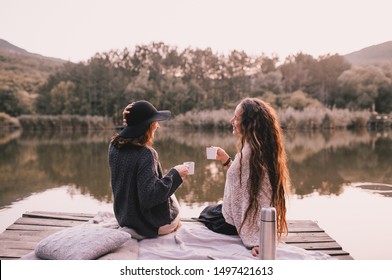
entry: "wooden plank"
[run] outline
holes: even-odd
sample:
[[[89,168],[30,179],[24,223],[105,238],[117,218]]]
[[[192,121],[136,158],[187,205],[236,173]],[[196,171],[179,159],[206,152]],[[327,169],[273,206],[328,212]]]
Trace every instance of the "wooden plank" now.
[[[312,225],[316,224],[316,225],[318,224],[314,221],[310,220],[288,220],[286,221],[288,225]]]
[[[3,238],[27,238],[36,237],[34,236],[40,237],[45,236],[49,234],[52,234],[60,230],[65,229],[61,227],[57,227],[53,229],[48,229],[47,227],[43,227],[46,229],[41,231],[37,231],[31,230],[32,231],[16,230],[7,230],[0,235],[2,239]]]
[[[287,238],[301,236],[315,237],[328,236],[329,238],[329,235],[324,231],[320,232],[288,232],[287,236],[285,235],[284,234],[282,238]]]
[[[331,259],[336,260],[353,260],[353,258],[346,252],[342,250],[312,250],[312,252],[316,252],[323,253],[329,255],[330,255]]]
[[[33,250],[23,249],[0,249],[0,259],[7,258],[19,258],[31,252]]]
[[[314,223],[315,224],[288,224],[288,228],[290,232],[291,230],[289,229],[294,229],[301,228],[315,230],[313,229],[322,230],[318,225]]]
[[[49,214],[33,213],[26,213],[22,215],[22,217],[29,218],[41,218],[52,219],[69,220],[82,221],[86,222],[92,219],[90,218],[92,217],[84,217],[65,215],[53,215]]]
[[[326,241],[334,241],[334,239],[324,232],[288,232],[290,233],[286,236],[282,236],[281,240],[284,242],[288,243],[299,242]]]
[[[335,260],[354,260],[354,258],[348,254],[349,255],[344,255],[332,256],[331,258]]]
[[[306,243],[325,242],[332,242],[335,240],[326,234],[325,235],[319,236],[310,236],[306,235],[302,236],[299,235],[295,236],[286,237],[282,239],[284,242],[288,244],[293,243]]]
[[[57,216],[61,217],[64,216],[81,217],[92,218],[97,214],[83,213],[79,213],[61,212],[54,212],[36,211],[28,211],[24,213],[27,215],[41,215],[46,216],[44,215],[51,216]]]
[[[10,240],[23,242],[24,240],[31,241],[39,241],[48,236],[64,228],[59,228],[58,230],[54,230],[34,231],[30,231],[10,230],[6,230],[1,236],[1,240]]]
[[[38,242],[34,242],[28,241],[21,242],[9,240],[2,240],[2,241],[0,244],[0,250],[5,249],[13,249],[34,250]]]
[[[316,227],[314,227],[310,228],[309,226],[309,228],[301,227],[303,228],[299,227],[294,227],[296,228],[291,227],[291,229],[289,226],[289,232],[295,233],[312,232],[323,232],[325,231],[320,228]]]
[[[5,230],[9,230],[28,231],[35,231],[35,232],[51,230],[60,230],[66,228],[62,226],[51,226],[33,225],[14,224],[12,224]]]
[[[322,252],[327,254],[331,256],[339,256],[350,255],[349,253],[343,250],[331,250],[325,249],[323,250],[314,250],[317,251]]]
[[[83,223],[85,223],[81,221],[65,220],[54,219],[38,218],[26,218],[22,217],[22,218],[17,219],[14,224],[33,225],[47,226],[66,227],[70,227],[82,224]]]
[[[305,221],[307,222],[301,222],[295,223],[291,221],[289,221],[288,224],[288,231],[291,232],[323,232],[324,230],[319,227],[317,223],[314,222],[312,223]]]
[[[342,250],[342,247],[336,242],[321,242],[319,243],[291,243],[290,245],[296,246],[307,250],[318,250],[322,249],[337,250]]]

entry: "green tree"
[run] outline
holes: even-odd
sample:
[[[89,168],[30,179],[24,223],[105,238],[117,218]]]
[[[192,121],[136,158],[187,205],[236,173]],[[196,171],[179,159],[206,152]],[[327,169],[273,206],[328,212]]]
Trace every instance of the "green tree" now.
[[[224,100],[220,93],[221,92],[222,82],[225,78],[223,72],[222,63],[218,56],[213,53],[211,49],[208,48],[204,50],[198,49],[194,50],[187,48],[181,54],[182,59],[181,70],[181,76],[183,83],[188,88],[185,92],[187,105],[182,108],[185,110],[185,108],[203,110],[201,109],[211,108],[215,105],[219,108],[223,105]]]
[[[337,107],[345,107],[356,110],[359,109],[367,109],[371,110],[375,108],[375,102],[379,95],[379,90],[388,86],[389,80],[385,75],[381,68],[374,66],[358,66],[344,72],[342,74],[339,78],[339,89],[340,93],[336,101]]]
[[[277,63],[279,62],[279,58],[276,56],[269,57],[262,54],[261,56],[257,57],[256,58],[254,64],[254,65],[256,69],[260,69],[262,73],[267,74],[271,72],[275,72],[277,69]]]
[[[292,93],[284,93],[277,95],[271,92],[267,92],[263,94],[261,98],[276,108],[281,108],[286,109],[290,107],[296,110],[301,111],[305,109],[306,107],[310,107],[323,108],[323,104],[318,100],[311,97],[307,94],[302,91],[296,91]]]
[[[50,103],[46,105],[51,107],[50,108],[51,114],[55,115],[72,113],[72,109],[69,105],[72,101],[72,96],[74,92],[75,86],[72,82],[68,81],[62,81],[56,85],[50,92]]]
[[[299,90],[306,91],[307,87],[311,84],[311,71],[314,67],[317,62],[311,55],[301,53],[287,57],[283,65],[282,64],[279,68],[283,76],[284,90],[287,92],[293,92]]]
[[[272,92],[276,94],[281,94],[283,91],[282,76],[281,72],[279,70],[275,71],[266,73],[260,72],[252,76],[251,80],[251,84],[250,95],[253,96],[260,96],[267,92]]]
[[[252,66],[251,58],[243,51],[232,51],[228,56],[225,65],[225,75],[228,81],[228,86],[227,90],[225,94],[230,101],[237,100],[241,99],[249,94],[250,90],[250,79],[252,72],[250,71]]]
[[[279,60],[277,56],[268,57],[264,55],[255,58],[252,64],[251,71],[255,73],[251,76],[250,87],[250,96],[260,96],[268,92],[279,94],[283,92],[283,77],[281,71],[277,69],[277,64]]]
[[[155,95],[155,91],[153,86],[149,81],[149,77],[148,72],[149,71],[145,70],[140,72],[138,76],[134,79],[130,81],[130,83],[126,86],[125,91],[126,96],[129,98],[129,101],[134,101],[142,99],[148,100],[152,103],[156,104]]]
[[[24,110],[20,102],[10,90],[0,89],[0,112],[3,112],[11,116],[18,116],[24,112]]]
[[[331,107],[334,105],[334,99],[338,91],[339,84],[338,81],[339,76],[345,71],[351,68],[351,65],[345,60],[343,56],[335,54],[336,55],[328,55],[319,57],[316,63],[312,64],[312,68],[310,70],[310,81],[308,85],[305,90],[310,96],[321,101],[325,105]]]
[[[377,112],[382,113],[388,113],[392,112],[392,63],[390,63],[382,66],[381,68],[383,72],[388,80],[384,85],[379,88],[378,95],[375,100],[375,108]]]

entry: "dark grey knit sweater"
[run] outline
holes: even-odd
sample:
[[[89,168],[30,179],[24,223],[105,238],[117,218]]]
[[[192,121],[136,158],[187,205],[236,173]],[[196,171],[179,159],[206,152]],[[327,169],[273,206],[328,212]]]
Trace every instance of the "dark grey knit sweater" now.
[[[153,148],[149,147],[123,146],[120,150],[111,145],[109,147],[109,163],[111,174],[111,182],[114,199],[114,212],[117,220],[120,226],[125,226],[133,229],[140,234],[146,237],[156,237],[160,226],[171,223],[177,216],[179,211],[170,197],[177,189],[183,181],[176,169],[173,168],[163,177],[161,166],[158,160],[158,154]]]

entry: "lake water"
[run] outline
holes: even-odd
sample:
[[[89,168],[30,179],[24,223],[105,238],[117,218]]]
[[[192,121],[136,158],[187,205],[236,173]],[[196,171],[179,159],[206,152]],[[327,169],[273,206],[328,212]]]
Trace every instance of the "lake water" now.
[[[356,259],[366,259],[371,260],[392,259],[392,220],[389,216],[392,212],[392,131],[374,132],[364,130],[355,132],[348,131],[316,132],[291,132],[285,134],[285,144],[289,160],[289,165],[293,186],[288,202],[287,219],[314,220],[322,228]],[[0,136],[0,232],[3,231],[26,211],[48,211],[96,213],[100,211],[112,211],[112,200],[107,155],[108,143],[112,133],[68,134],[22,134],[16,132],[12,134]],[[218,145],[222,147],[231,155],[235,154],[236,139],[231,133],[172,130],[162,127],[156,135],[155,147],[159,154],[163,169],[167,170],[173,166],[186,161],[196,162],[195,175],[187,177],[182,186],[177,192],[183,217],[196,217],[207,204],[219,202],[222,198],[224,188],[225,172],[220,163],[206,158],[205,146]]]

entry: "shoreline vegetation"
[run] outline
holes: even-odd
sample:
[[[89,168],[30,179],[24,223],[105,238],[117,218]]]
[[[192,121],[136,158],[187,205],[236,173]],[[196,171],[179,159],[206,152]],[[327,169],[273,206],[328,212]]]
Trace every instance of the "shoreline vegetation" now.
[[[52,115],[22,115],[18,117],[11,117],[3,113],[0,113],[0,132],[9,132],[20,129],[26,131],[51,131],[72,132],[108,130],[115,128],[112,121],[109,117],[95,116],[63,115],[54,116]]]
[[[302,110],[296,110],[291,107],[284,109],[278,109],[277,112],[282,128],[288,130],[313,130],[336,129],[357,129],[366,127],[375,128],[392,128],[391,116],[385,115],[380,115],[366,111],[351,111],[347,109],[330,109],[323,107],[307,107]],[[58,115],[22,115],[18,117],[11,117],[4,113],[0,113],[0,132],[10,132],[19,129],[26,131],[42,131],[46,130],[53,131],[72,132],[106,130],[112,130],[121,127],[121,124],[113,122],[111,118],[100,116]],[[231,126],[229,121],[232,117],[232,110],[226,109],[221,109],[217,110],[191,111],[176,116],[169,121],[165,122],[165,126],[176,128],[187,128],[199,130],[221,130],[230,129]]]
[[[307,107],[302,110],[296,110],[290,107],[289,108],[276,110],[283,129],[294,130],[296,129],[303,130],[336,129],[349,129],[366,127],[372,115],[372,113],[368,111],[351,111],[347,109],[332,109],[313,107]],[[191,111],[177,116],[168,122],[168,126],[181,127],[187,127],[197,129],[225,129],[231,127],[229,120],[232,118],[232,110],[226,110],[222,109],[220,110],[195,112]]]

